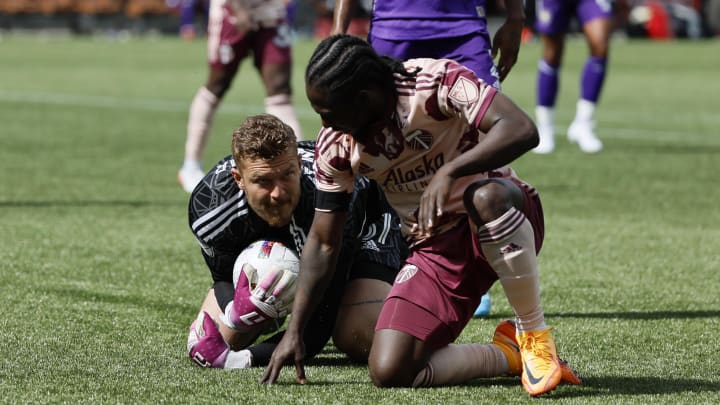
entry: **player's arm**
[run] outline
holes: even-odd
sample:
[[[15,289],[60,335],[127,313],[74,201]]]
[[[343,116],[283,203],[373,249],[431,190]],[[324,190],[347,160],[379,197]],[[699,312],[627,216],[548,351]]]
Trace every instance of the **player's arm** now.
[[[525,113],[510,99],[498,91],[492,97],[484,112],[472,124],[485,135],[480,137],[479,142],[473,147],[439,168],[422,195],[418,215],[418,227],[421,234],[431,234],[432,227],[443,212],[443,206],[447,200],[455,179],[465,176],[494,170],[510,163],[537,145],[539,141],[537,129],[531,118]]]
[[[331,32],[331,35],[348,33],[347,31],[357,5],[357,0],[335,0],[333,15],[333,24]]]
[[[294,362],[296,369],[296,380],[303,385],[306,381],[303,362],[304,350],[303,332],[311,314],[323,297],[324,292],[334,273],[338,255],[342,246],[343,231],[350,199],[350,195],[343,193],[325,193],[318,191],[316,202],[326,196],[330,196],[336,201],[340,199],[342,203],[336,202],[336,207],[343,206],[344,209],[323,211],[317,210],[302,254],[300,268],[290,322],[283,338],[277,346],[263,375],[259,383],[273,384],[278,379],[282,366],[289,362]]]
[[[500,56],[497,62],[498,73],[500,81],[503,81],[507,76],[517,60],[520,46],[522,31],[525,21],[525,16],[523,0],[505,0],[506,16],[505,22],[498,30],[495,35],[492,42],[492,56],[494,60],[497,56],[499,50]]]
[[[474,147],[454,159],[446,165],[450,175],[455,178],[488,171],[507,165],[536,146],[539,140],[536,126],[530,117],[509,98],[501,92],[497,92],[479,122],[474,123],[479,131],[486,134]]]

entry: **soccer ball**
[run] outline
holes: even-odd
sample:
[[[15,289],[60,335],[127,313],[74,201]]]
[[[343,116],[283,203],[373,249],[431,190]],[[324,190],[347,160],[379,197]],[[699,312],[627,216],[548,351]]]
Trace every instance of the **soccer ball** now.
[[[245,272],[249,285],[250,291],[254,290],[258,283],[268,274],[270,270],[278,268],[282,270],[286,278],[288,273],[295,276],[290,280],[287,290],[282,292],[283,297],[294,297],[295,281],[300,268],[300,259],[297,253],[280,242],[269,240],[259,240],[252,243],[245,249],[240,254],[235,262],[233,272],[233,279],[236,287],[241,271]],[[255,270],[250,269],[244,264],[250,264]]]

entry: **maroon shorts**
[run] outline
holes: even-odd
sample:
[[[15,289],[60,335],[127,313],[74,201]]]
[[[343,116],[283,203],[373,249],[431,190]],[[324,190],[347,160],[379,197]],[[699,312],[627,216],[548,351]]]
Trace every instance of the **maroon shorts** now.
[[[230,12],[226,4],[221,19],[211,15],[208,25],[208,59],[210,67],[236,70],[240,63],[252,51],[255,68],[259,69],[266,64],[291,64],[291,46],[290,29],[286,22],[281,22],[277,27],[267,28],[262,28],[244,33],[240,33],[232,22],[230,16]]]
[[[406,263],[397,276],[379,317],[375,330],[392,329],[407,333],[437,348],[453,342],[459,335],[472,316],[480,301],[481,296],[488,291],[498,277],[485,258],[471,223],[468,218],[448,231],[421,242],[413,247]],[[542,207],[537,193],[532,187],[516,181],[525,194],[524,213],[534,229],[537,253],[542,246],[544,227]]]

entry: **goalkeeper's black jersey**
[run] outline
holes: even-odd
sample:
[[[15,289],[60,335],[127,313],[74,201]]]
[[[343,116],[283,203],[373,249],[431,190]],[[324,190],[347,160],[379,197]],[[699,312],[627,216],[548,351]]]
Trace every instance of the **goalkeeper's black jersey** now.
[[[299,142],[298,149],[301,156],[301,197],[289,225],[281,228],[271,227],[249,207],[244,191],[239,189],[230,171],[235,165],[231,155],[220,161],[206,175],[192,193],[189,204],[189,225],[201,247],[203,255],[215,282],[222,281],[232,282],[233,263],[242,250],[255,240],[264,239],[277,240],[301,253],[314,217],[315,177],[313,167],[314,142]],[[390,208],[377,184],[358,176],[351,202],[350,213],[345,227],[343,247],[338,263],[349,268],[353,260],[363,259],[384,265],[397,271],[403,259],[404,246],[399,230],[399,221]]]

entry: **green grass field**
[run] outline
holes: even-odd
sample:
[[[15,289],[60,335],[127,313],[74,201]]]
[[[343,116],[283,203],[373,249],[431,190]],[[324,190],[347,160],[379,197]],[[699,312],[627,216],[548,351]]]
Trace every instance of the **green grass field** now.
[[[546,213],[546,242],[540,258],[544,306],[549,324],[553,326],[561,354],[586,378],[583,386],[561,386],[544,399],[530,400],[515,378],[476,380],[464,386],[422,390],[373,388],[365,367],[351,365],[330,346],[308,369],[309,386],[296,386],[289,368],[274,387],[257,385],[262,369],[231,371],[198,369],[187,360],[184,347],[189,326],[211,281],[187,224],[187,196],[174,180],[183,154],[187,107],[206,75],[204,43],[155,38],[137,39],[122,42],[100,39],[3,36],[0,42],[0,287],[3,308],[0,325],[0,403],[381,403],[394,404],[507,403],[551,400],[560,403],[720,403],[717,339],[720,333],[720,180],[720,41],[655,43],[614,40],[609,73],[598,113],[598,130],[607,150],[596,156],[584,155],[564,140],[564,131],[572,118],[586,45],[578,39],[568,43],[558,105],[559,149],[550,156],[526,155],[513,164],[518,174],[541,190]],[[207,153],[206,168],[229,152],[231,130],[247,115],[262,112],[262,91],[256,74],[245,64],[218,114]],[[533,112],[538,43],[530,43],[522,48],[519,60],[504,89],[529,114]],[[295,100],[306,134],[315,135],[319,122],[304,98],[301,73],[314,44],[306,41],[296,44]],[[492,317],[471,322],[459,340],[488,342],[496,323],[512,314],[500,288],[494,286]]]

